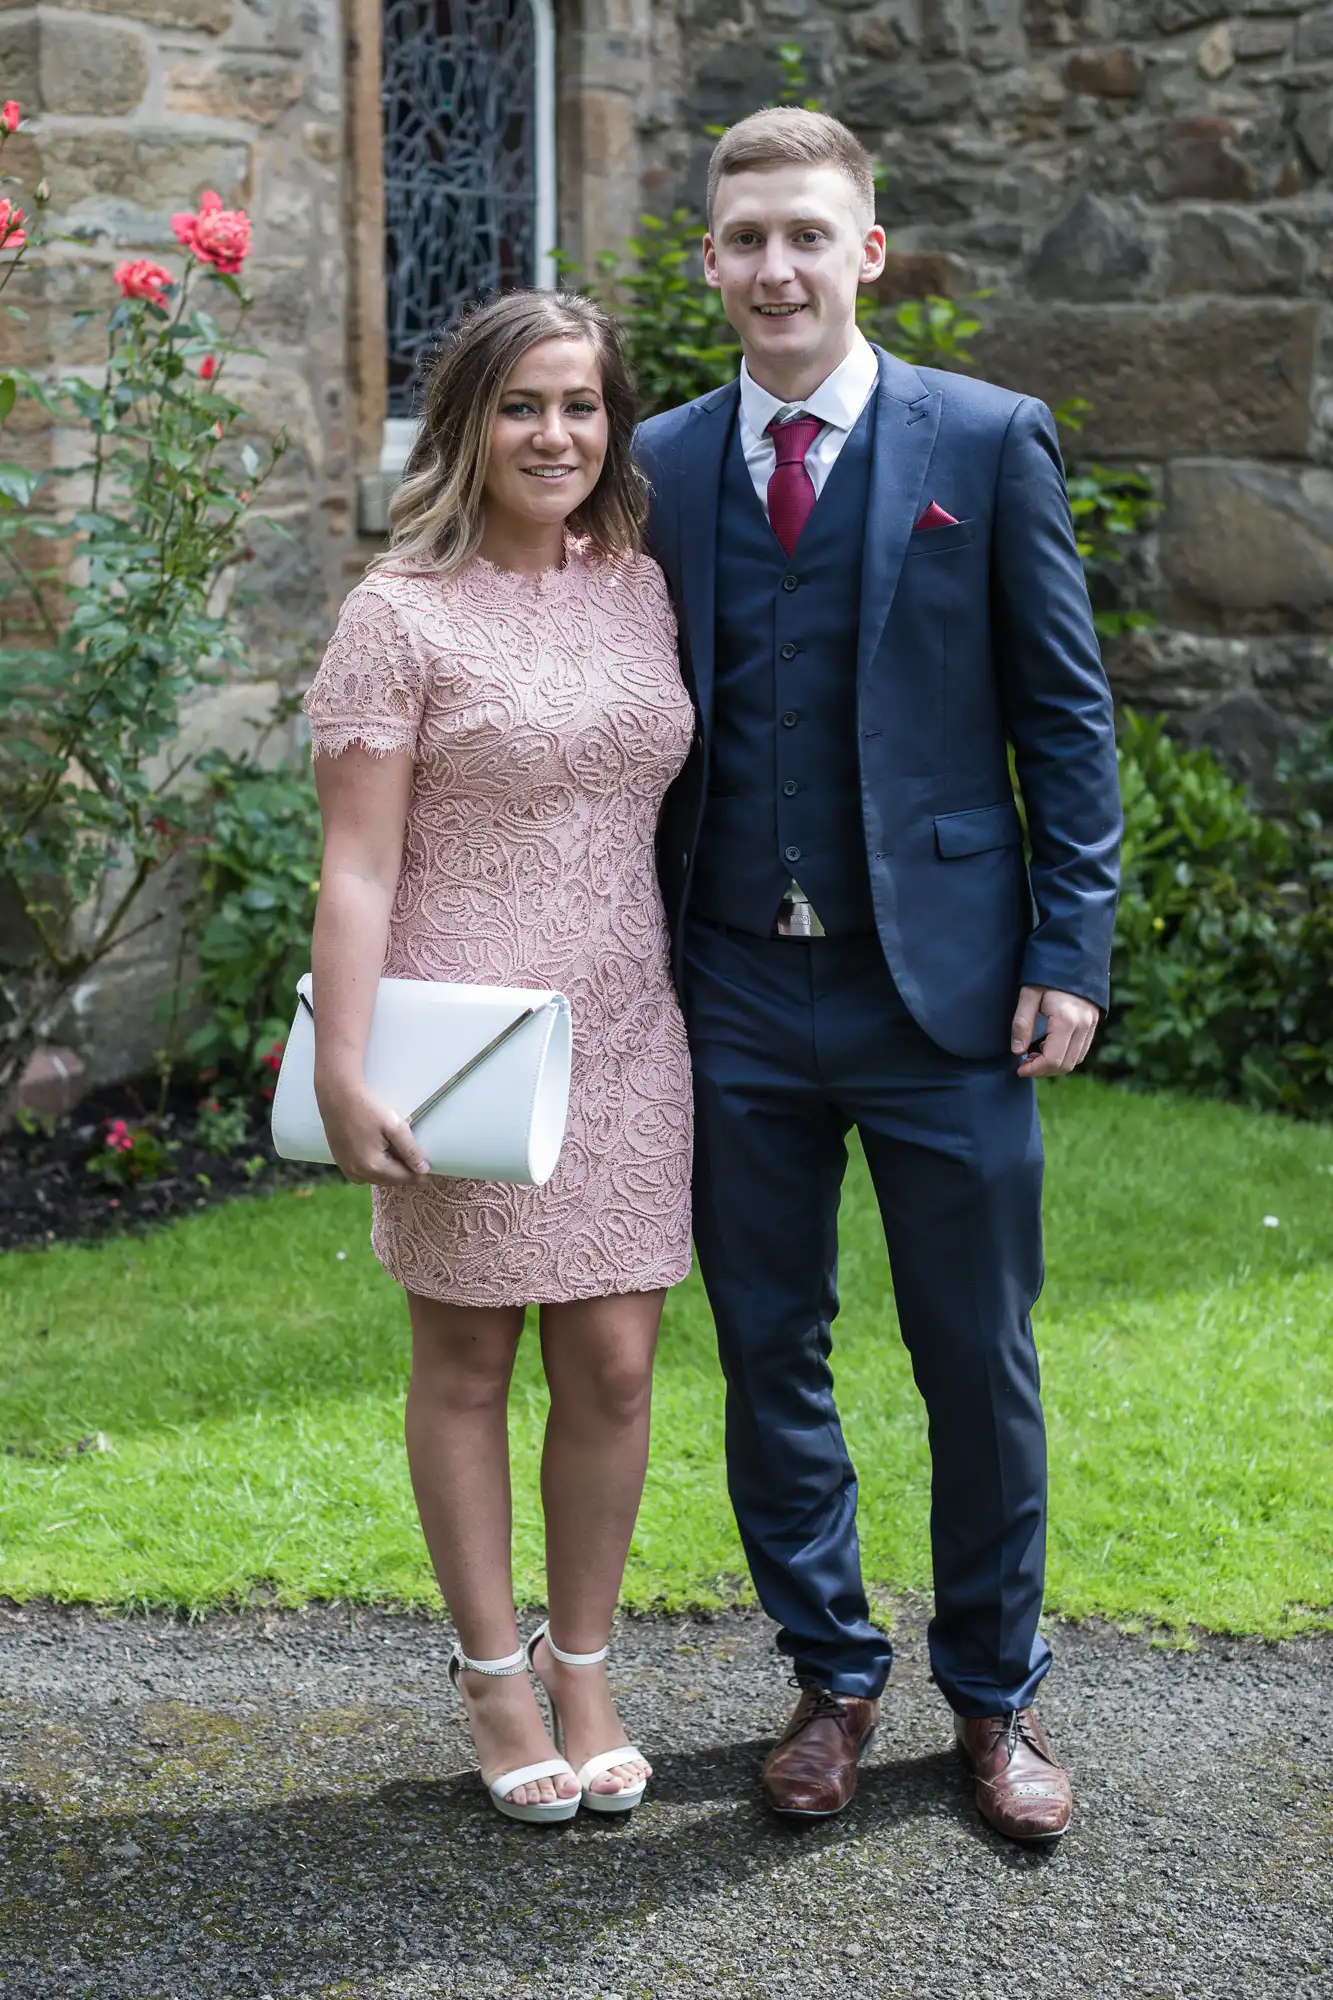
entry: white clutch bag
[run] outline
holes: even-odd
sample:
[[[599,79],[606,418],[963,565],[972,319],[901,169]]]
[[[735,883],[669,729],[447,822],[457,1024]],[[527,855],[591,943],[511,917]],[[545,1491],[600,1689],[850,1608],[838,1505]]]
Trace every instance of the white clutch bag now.
[[[554,1172],[567,1122],[571,1053],[571,1019],[568,999],[559,992],[384,977],[380,981],[365,1054],[366,1086],[408,1120],[434,1175],[540,1185]],[[297,982],[299,1002],[284,1052],[272,1106],[272,1135],[276,1152],[286,1160],[332,1162],[314,1091],[315,1021],[311,974]]]

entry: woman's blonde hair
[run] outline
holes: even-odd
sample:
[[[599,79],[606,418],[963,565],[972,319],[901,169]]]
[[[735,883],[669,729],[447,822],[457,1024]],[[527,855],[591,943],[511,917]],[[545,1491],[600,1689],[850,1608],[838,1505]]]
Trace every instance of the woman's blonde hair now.
[[[608,424],[607,453],[596,487],[569,518],[569,526],[608,556],[638,553],[648,504],[648,486],[630,454],[636,414],[636,391],[617,324],[604,309],[581,294],[535,290],[513,291],[468,311],[440,345],[428,368],[421,430],[400,484],[389,504],[391,543],[376,565],[425,567],[447,577],[458,572],[477,551],[484,527],[483,501],[493,426],[505,384],[521,356],[536,343],[551,339],[587,339],[597,359]]]

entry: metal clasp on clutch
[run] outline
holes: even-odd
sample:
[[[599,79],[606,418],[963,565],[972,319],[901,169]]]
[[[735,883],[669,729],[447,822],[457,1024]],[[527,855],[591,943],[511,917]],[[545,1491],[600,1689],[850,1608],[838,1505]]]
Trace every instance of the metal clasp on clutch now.
[[[443,1083],[407,1115],[406,1123],[412,1128],[519,1030],[529,1020],[540,1010],[529,1006],[503,1028],[492,1040],[445,1079]],[[298,992],[298,997],[313,1021],[315,1017],[312,1003],[303,992]]]

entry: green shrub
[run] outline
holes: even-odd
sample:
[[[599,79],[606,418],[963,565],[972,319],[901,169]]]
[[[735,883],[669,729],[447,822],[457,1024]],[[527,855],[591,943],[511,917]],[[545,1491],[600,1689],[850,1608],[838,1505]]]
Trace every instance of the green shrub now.
[[[1333,801],[1333,732],[1310,740],[1283,770],[1287,809],[1274,819],[1256,814],[1240,786],[1211,751],[1182,749],[1160,723],[1125,712],[1119,751],[1125,826],[1122,887],[1112,961],[1112,1008],[1098,1046],[1097,1067],[1145,1086],[1169,1086],[1308,1115],[1324,1115],[1333,1105],[1333,854],[1326,821]]]
[[[294,982],[309,969],[310,940],[320,860],[320,822],[313,778],[306,765],[264,769],[251,760],[215,753],[200,762],[210,781],[203,805],[200,875],[194,913],[197,974],[195,997],[207,1016],[185,1045],[188,1058],[249,1090],[260,1081],[265,1057],[288,1033],[295,1003]]]

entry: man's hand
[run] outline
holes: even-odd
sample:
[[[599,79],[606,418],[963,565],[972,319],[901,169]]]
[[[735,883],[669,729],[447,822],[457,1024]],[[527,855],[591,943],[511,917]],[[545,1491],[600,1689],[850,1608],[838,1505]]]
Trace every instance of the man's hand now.
[[[1099,1007],[1082,997],[1057,990],[1022,986],[1012,1026],[1011,1046],[1014,1053],[1025,1056],[1016,1073],[1022,1078],[1036,1078],[1070,1073],[1084,1060],[1091,1046],[1100,1018]],[[1045,1017],[1046,1029],[1042,1051],[1025,1055],[1033,1041],[1038,1013]]]

